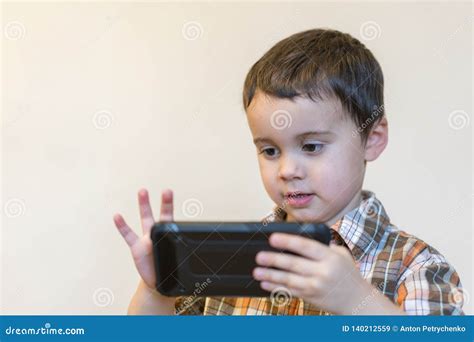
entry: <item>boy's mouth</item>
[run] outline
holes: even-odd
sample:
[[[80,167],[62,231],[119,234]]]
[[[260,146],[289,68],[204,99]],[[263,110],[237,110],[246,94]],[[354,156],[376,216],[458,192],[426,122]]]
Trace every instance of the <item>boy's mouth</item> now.
[[[285,195],[286,198],[295,197],[301,197],[309,195],[315,195],[312,193],[306,193],[298,191],[294,192],[287,192]]]
[[[306,206],[310,203],[314,196],[314,193],[294,192],[287,192],[285,195],[285,199],[290,206],[297,207],[302,207]]]

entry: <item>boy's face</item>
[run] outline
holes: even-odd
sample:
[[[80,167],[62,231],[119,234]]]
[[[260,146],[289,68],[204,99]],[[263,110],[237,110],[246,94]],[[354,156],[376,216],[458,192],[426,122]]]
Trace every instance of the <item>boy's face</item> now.
[[[257,91],[247,111],[247,118],[257,150],[261,176],[266,190],[273,201],[288,213],[287,221],[316,221],[332,225],[346,213],[359,205],[365,170],[366,151],[362,143],[355,124],[343,111],[340,101],[333,99],[328,99],[316,102],[309,99],[298,97],[292,100],[273,97]],[[309,195],[294,199],[287,196],[289,192],[299,192]]]

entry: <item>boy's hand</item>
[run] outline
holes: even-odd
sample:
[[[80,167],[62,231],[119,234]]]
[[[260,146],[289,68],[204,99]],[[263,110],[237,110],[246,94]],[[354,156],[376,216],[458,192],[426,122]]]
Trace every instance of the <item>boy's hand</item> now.
[[[253,277],[261,282],[261,287],[266,290],[271,291],[279,287],[285,287],[293,297],[298,297],[326,311],[338,314],[352,314],[364,298],[371,295],[375,289],[369,283],[364,280],[355,266],[353,259],[350,253],[345,247],[334,245],[327,246],[317,241],[291,234],[275,233],[270,236],[269,241],[272,247],[289,251],[300,254],[296,256],[284,253],[264,251],[257,254],[256,261],[259,266],[265,266],[254,268]],[[267,268],[268,267],[278,268],[278,270]]]
[[[152,210],[150,205],[148,191],[142,188],[138,193],[138,198],[143,235],[140,237],[130,228],[120,214],[114,215],[114,221],[117,228],[130,248],[137,270],[146,285],[153,291],[156,289],[156,278],[154,266],[152,242],[150,235],[151,229],[155,221],[153,217]],[[162,194],[160,221],[165,222],[173,221],[173,192],[170,190],[164,190]]]

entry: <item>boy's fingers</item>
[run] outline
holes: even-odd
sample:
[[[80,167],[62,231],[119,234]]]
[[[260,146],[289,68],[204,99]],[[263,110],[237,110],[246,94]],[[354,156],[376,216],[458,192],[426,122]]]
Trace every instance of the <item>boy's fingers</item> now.
[[[303,298],[303,291],[297,289],[291,288],[287,288],[285,287],[280,284],[274,283],[267,281],[262,281],[260,284],[263,289],[273,293],[273,297],[271,297],[272,301],[278,301],[280,297],[282,299],[285,301],[289,301],[293,298]]]
[[[141,189],[138,193],[139,208],[140,212],[141,221],[142,229],[144,234],[148,234],[150,231],[154,223],[155,223],[149,199],[149,195],[147,189]]]
[[[172,190],[168,189],[169,190],[164,190],[162,193],[161,203],[160,220],[162,222],[169,222],[173,221],[173,194]]]
[[[256,267],[252,272],[253,276],[256,280],[262,281],[279,284],[283,285],[288,288],[304,289],[307,284],[307,278],[293,273],[267,268]]]
[[[262,266],[275,268],[284,270],[299,274],[305,276],[313,275],[317,265],[314,261],[304,258],[297,256],[290,255],[286,253],[271,252],[267,252],[261,251],[256,256],[256,260],[257,264]]]
[[[278,233],[273,233],[269,239],[270,245],[273,247],[290,251],[313,260],[320,260],[324,258],[329,251],[329,247],[318,241],[303,237],[292,234]]]
[[[113,218],[115,224],[120,233],[123,237],[128,245],[128,246],[132,247],[138,239],[138,237],[136,233],[128,226],[123,218],[120,214],[116,214]]]

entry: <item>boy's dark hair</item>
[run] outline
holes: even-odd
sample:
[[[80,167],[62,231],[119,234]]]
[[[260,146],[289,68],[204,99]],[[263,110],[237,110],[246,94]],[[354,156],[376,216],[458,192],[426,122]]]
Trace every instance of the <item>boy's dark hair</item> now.
[[[383,74],[380,66],[371,52],[360,41],[348,34],[329,29],[313,29],[294,34],[282,40],[275,45],[258,60],[249,71],[245,80],[243,92],[243,108],[247,110],[257,89],[271,96],[291,99],[297,96],[307,97],[314,101],[327,97],[333,96],[341,101],[343,108],[347,111],[358,128],[363,143],[365,144],[368,134],[375,123],[384,116],[383,81]]]

